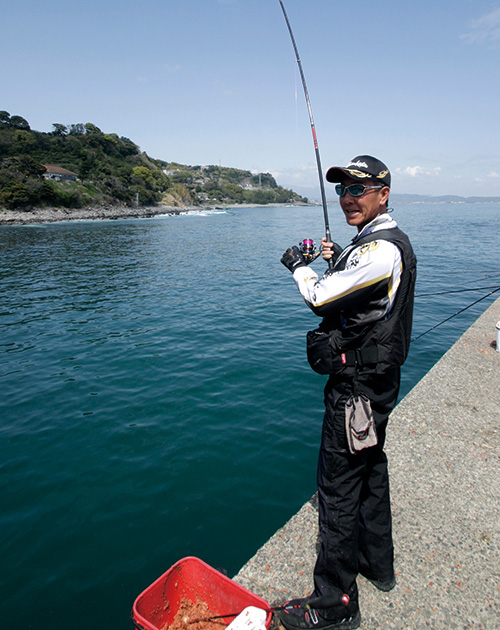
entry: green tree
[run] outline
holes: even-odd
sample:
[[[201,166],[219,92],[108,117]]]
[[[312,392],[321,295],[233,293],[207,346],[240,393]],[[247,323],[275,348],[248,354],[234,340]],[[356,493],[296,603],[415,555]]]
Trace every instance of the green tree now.
[[[74,124],[71,124],[69,128],[69,133],[73,135],[83,135],[86,133],[86,129],[84,124],[82,123],[78,123]]]
[[[56,136],[63,136],[68,134],[68,128],[64,125],[60,123],[53,123],[53,129],[52,134]]]
[[[29,194],[25,183],[16,183],[9,188],[8,192],[7,190],[6,203],[12,208],[17,208],[28,205],[30,201]]]
[[[28,131],[30,130],[30,126],[27,120],[20,116],[15,115],[10,117],[10,125],[15,128]]]
[[[85,124],[85,129],[87,134],[98,135],[103,135],[103,133],[97,126],[92,123],[89,122]]]

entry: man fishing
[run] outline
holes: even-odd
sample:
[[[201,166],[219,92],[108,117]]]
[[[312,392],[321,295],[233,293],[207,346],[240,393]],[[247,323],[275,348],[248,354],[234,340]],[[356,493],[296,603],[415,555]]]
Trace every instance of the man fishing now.
[[[318,329],[308,333],[308,359],[313,369],[329,376],[325,389],[325,410],[317,475],[319,502],[319,524],[321,547],[314,570],[314,591],[310,596],[288,602],[280,613],[280,621],[289,630],[325,629],[357,629],[361,621],[356,580],[358,574],[363,575],[382,591],[388,591],[396,586],[387,459],[383,449],[388,418],[397,401],[400,384],[400,368],[407,356],[411,332],[416,261],[410,242],[387,212],[392,177],[385,164],[372,156],[362,155],[354,158],[346,167],[331,167],[326,174],[327,181],[334,183],[347,223],[358,230],[351,244],[342,251],[336,244],[322,240],[324,260],[335,261],[321,278],[310,268],[298,247],[294,246],[285,252],[281,261],[292,273],[295,283],[306,303],[322,320]]]

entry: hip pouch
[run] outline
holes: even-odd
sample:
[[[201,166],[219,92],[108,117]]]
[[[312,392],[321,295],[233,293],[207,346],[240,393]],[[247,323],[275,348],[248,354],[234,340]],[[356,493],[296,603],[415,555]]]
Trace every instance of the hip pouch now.
[[[345,405],[345,421],[347,440],[350,452],[354,454],[359,451],[376,445],[378,441],[376,431],[370,400],[362,393],[357,393],[350,396]]]
[[[319,374],[333,374],[344,367],[338,350],[340,345],[341,335],[339,331],[326,331],[319,328],[307,333],[307,359],[312,369]]]

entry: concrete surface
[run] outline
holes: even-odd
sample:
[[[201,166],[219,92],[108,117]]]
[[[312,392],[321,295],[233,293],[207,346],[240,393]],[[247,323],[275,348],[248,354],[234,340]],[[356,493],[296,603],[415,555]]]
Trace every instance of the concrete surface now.
[[[392,414],[387,433],[386,449],[389,457],[395,550],[395,567],[398,584],[390,593],[382,593],[362,577],[358,579],[363,630],[382,629],[404,630],[481,628],[491,630],[500,629],[500,353],[496,351],[496,322],[500,320],[500,298],[485,312],[399,404]],[[274,606],[294,597],[308,595],[312,590],[312,573],[317,553],[318,537],[316,497],[312,497],[284,527],[277,532],[235,576],[236,581],[267,600]]]

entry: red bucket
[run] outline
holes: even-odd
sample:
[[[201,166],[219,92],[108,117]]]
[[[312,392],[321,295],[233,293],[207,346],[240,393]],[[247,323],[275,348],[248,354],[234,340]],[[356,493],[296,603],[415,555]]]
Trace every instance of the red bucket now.
[[[139,595],[134,603],[132,611],[132,620],[138,630],[162,630],[173,622],[182,600],[187,599],[193,603],[202,602],[206,604],[212,616],[234,613],[234,616],[222,619],[228,625],[242,611],[249,605],[266,610],[270,607],[269,603],[238,584],[196,557],[187,557],[180,560]],[[269,629],[272,613],[268,612],[265,626]]]

